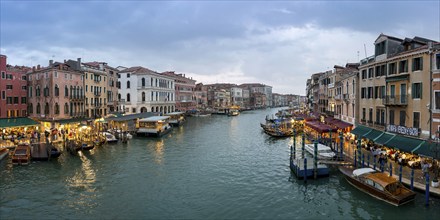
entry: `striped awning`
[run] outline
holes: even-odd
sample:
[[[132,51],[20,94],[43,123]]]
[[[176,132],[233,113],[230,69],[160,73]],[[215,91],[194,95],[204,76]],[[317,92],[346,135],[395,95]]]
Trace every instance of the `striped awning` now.
[[[371,131],[372,129],[361,125],[357,125],[356,128],[351,131],[351,133],[359,137],[361,137]]]
[[[0,128],[17,127],[24,127],[28,126],[39,125],[40,123],[32,119],[28,118],[4,118],[0,119]]]

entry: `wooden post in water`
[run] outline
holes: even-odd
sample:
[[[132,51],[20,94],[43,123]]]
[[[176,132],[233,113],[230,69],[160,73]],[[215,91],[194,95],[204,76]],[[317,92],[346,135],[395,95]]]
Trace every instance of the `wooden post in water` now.
[[[304,157],[304,174],[303,172],[304,176],[304,182],[307,183],[307,159],[308,158]]]
[[[315,140],[314,147],[314,179],[317,179],[318,173],[318,169],[317,165],[318,159],[317,153],[318,149],[318,144]]]
[[[414,190],[414,168],[411,168],[411,174],[410,179],[411,181],[409,182],[411,182],[410,186],[411,190]]]
[[[428,206],[429,206],[429,175],[427,172],[426,177],[426,182],[425,197],[425,205]]]
[[[343,160],[344,159],[343,156],[344,140],[343,138],[343,134],[341,131],[340,134],[340,160]]]
[[[358,155],[359,159],[358,157],[358,163],[361,163],[361,159],[362,149],[361,142],[361,138],[359,135],[358,140]]]
[[[332,132],[330,128],[330,136],[329,134],[330,138],[330,147],[333,151],[332,140]]]
[[[402,164],[400,164],[399,169],[399,182],[402,182]]]
[[[302,158],[304,158],[305,144],[305,135],[303,131],[302,136]]]
[[[357,150],[354,150],[354,165],[356,169],[357,167]]]

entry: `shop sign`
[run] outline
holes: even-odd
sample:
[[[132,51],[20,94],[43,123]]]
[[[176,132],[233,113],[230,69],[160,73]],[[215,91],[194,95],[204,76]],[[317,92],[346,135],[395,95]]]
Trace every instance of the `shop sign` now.
[[[387,131],[395,133],[397,133],[405,135],[414,136],[418,137],[419,135],[419,129],[417,128],[411,128],[403,126],[397,125],[387,125]]]

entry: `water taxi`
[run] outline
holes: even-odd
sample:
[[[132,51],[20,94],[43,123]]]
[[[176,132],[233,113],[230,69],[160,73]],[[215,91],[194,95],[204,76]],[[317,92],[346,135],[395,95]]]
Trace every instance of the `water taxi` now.
[[[239,110],[233,109],[229,111],[228,116],[238,116],[240,114]]]
[[[151,116],[153,117],[144,118],[139,120],[139,125],[137,131],[137,135],[140,136],[155,136],[159,137],[164,135],[170,132],[171,131],[171,127],[169,123],[170,117],[168,116]]]
[[[15,149],[12,156],[12,163],[15,165],[26,165],[30,164],[30,157],[31,159],[30,150],[30,146],[27,144],[20,144],[22,145],[18,145]]]
[[[181,125],[185,122],[185,112],[173,112],[165,114],[165,116],[169,116],[170,117],[169,122],[171,125],[177,127]]]
[[[326,159],[328,160],[333,159],[337,156],[336,155],[331,149],[331,148],[325,145],[318,143],[317,146],[317,155],[318,159]],[[315,151],[314,144],[306,144],[305,147],[306,151],[313,155],[314,155],[314,149]]]
[[[386,202],[393,205],[398,206],[408,203],[414,200],[416,194],[414,192],[402,185],[402,183],[398,181],[394,178],[385,173],[379,172],[371,168],[362,168],[356,169],[351,166],[345,167],[340,165],[339,170],[346,176],[346,180],[352,185],[358,189],[378,199]]]

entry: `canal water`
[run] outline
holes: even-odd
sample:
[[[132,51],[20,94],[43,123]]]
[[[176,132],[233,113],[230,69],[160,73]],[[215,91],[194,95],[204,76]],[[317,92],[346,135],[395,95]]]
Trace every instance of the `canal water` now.
[[[303,180],[297,180],[289,171],[289,146],[293,142],[291,138],[278,139],[270,137],[263,133],[259,123],[264,121],[266,115],[275,113],[278,109],[270,109],[244,112],[236,117],[217,115],[189,118],[184,126],[173,130],[169,135],[161,138],[134,138],[126,145],[121,143],[105,146],[74,156],[64,152],[57,160],[48,162],[32,162],[28,167],[12,166],[9,158],[0,162],[0,219],[60,219],[187,219],[440,219],[440,199],[430,198],[429,207],[425,206],[424,194],[418,192],[415,202],[401,207],[395,207],[375,199],[350,186],[336,169],[332,169],[330,177],[317,180],[309,180],[306,185]]]

